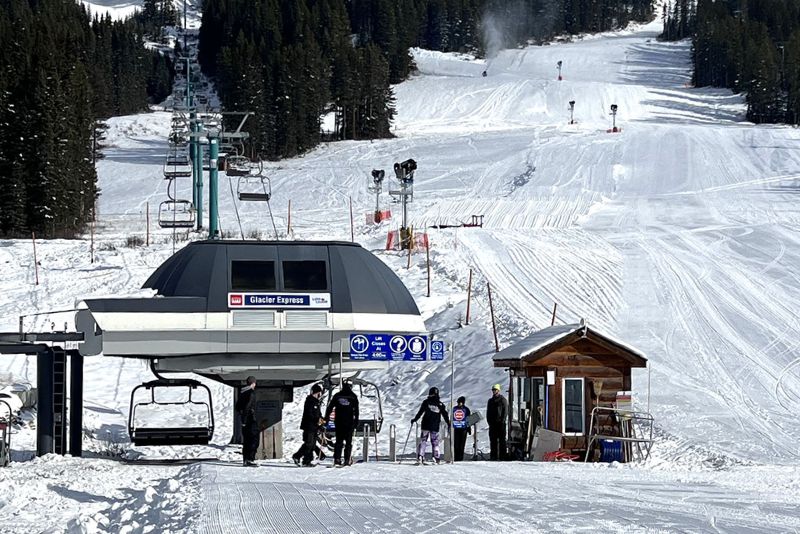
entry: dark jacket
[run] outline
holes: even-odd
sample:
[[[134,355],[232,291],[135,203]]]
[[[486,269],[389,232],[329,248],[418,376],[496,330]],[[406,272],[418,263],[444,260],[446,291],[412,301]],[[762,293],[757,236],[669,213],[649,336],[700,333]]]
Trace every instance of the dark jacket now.
[[[350,388],[344,388],[335,394],[328,405],[326,411],[325,419],[329,421],[331,412],[335,409],[335,424],[337,428],[356,428],[359,416],[358,398]]]
[[[508,410],[508,400],[501,394],[491,396],[487,403],[487,410],[486,419],[488,424],[491,425],[507,424]]]
[[[319,427],[321,417],[320,400],[312,395],[308,395],[305,401],[303,413],[300,428],[306,431],[316,431]]]
[[[421,428],[426,431],[435,432],[439,432],[442,416],[449,427],[450,422],[447,409],[437,396],[430,396],[424,400],[412,422],[416,422],[422,416]]]
[[[240,416],[242,425],[247,425],[255,422],[255,394],[254,389],[248,387],[241,390],[238,397],[237,402],[235,407]]]

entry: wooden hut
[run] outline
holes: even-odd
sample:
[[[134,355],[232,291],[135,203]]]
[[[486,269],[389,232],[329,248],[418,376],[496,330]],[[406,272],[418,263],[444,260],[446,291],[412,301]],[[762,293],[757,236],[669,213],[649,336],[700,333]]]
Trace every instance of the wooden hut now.
[[[587,450],[592,410],[597,407],[617,408],[628,399],[628,407],[632,387],[631,372],[633,368],[645,368],[648,362],[642,353],[618,340],[597,331],[582,322],[578,324],[552,326],[536,332],[499,352],[493,358],[495,367],[508,368],[510,376],[509,399],[509,443],[512,448],[529,453],[533,434],[537,426],[561,434],[561,448],[584,457]],[[598,411],[599,415],[593,426],[594,434],[621,436],[625,433],[614,413]]]

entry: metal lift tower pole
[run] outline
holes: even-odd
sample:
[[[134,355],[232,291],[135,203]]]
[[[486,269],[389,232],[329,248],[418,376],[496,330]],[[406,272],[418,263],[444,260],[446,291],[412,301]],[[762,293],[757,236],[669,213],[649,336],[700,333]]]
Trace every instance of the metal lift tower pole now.
[[[202,125],[198,120],[194,125],[194,135],[191,137],[195,144],[195,150],[197,159],[196,161],[197,183],[196,183],[198,203],[196,204],[197,214],[197,230],[199,231],[203,229],[203,185],[204,175],[203,162],[204,158],[203,149],[203,144],[200,142],[199,135],[202,129]]]
[[[187,54],[186,61],[186,108],[189,109],[192,107],[192,103],[191,90],[192,85],[191,78],[191,64],[189,56]]]
[[[210,169],[209,200],[209,239],[219,239],[218,212],[218,174],[217,163],[219,148],[219,132],[215,130],[208,133],[209,147],[209,165]]]
[[[196,207],[198,206],[198,200],[202,200],[202,197],[198,197],[197,182],[198,184],[197,173],[196,144],[195,137],[191,135],[195,132],[196,112],[193,110],[190,114],[190,135],[189,149],[190,159],[192,163],[192,205]],[[199,215],[199,210],[197,210],[197,211]]]
[[[183,5],[183,26],[184,54],[187,55],[187,0],[184,0]]]

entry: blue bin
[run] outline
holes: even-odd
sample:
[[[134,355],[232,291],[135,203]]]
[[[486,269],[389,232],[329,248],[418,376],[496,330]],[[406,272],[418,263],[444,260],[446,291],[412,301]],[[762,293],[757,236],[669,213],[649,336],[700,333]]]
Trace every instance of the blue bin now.
[[[609,463],[614,461],[621,462],[623,461],[623,453],[622,442],[613,440],[603,440],[600,442],[601,446],[601,456],[600,461]]]

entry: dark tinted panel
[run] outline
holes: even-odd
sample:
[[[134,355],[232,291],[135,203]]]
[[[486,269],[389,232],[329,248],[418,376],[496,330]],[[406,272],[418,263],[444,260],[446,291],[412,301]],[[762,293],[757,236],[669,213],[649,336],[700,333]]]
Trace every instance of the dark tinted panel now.
[[[579,379],[565,379],[564,384],[564,431],[570,433],[580,433],[584,432],[584,427],[583,381]]]
[[[327,270],[325,261],[283,261],[283,289],[288,290],[317,291],[323,291],[328,289],[327,278]]]
[[[275,266],[275,262],[269,261],[231,261],[231,290],[276,290]]]

